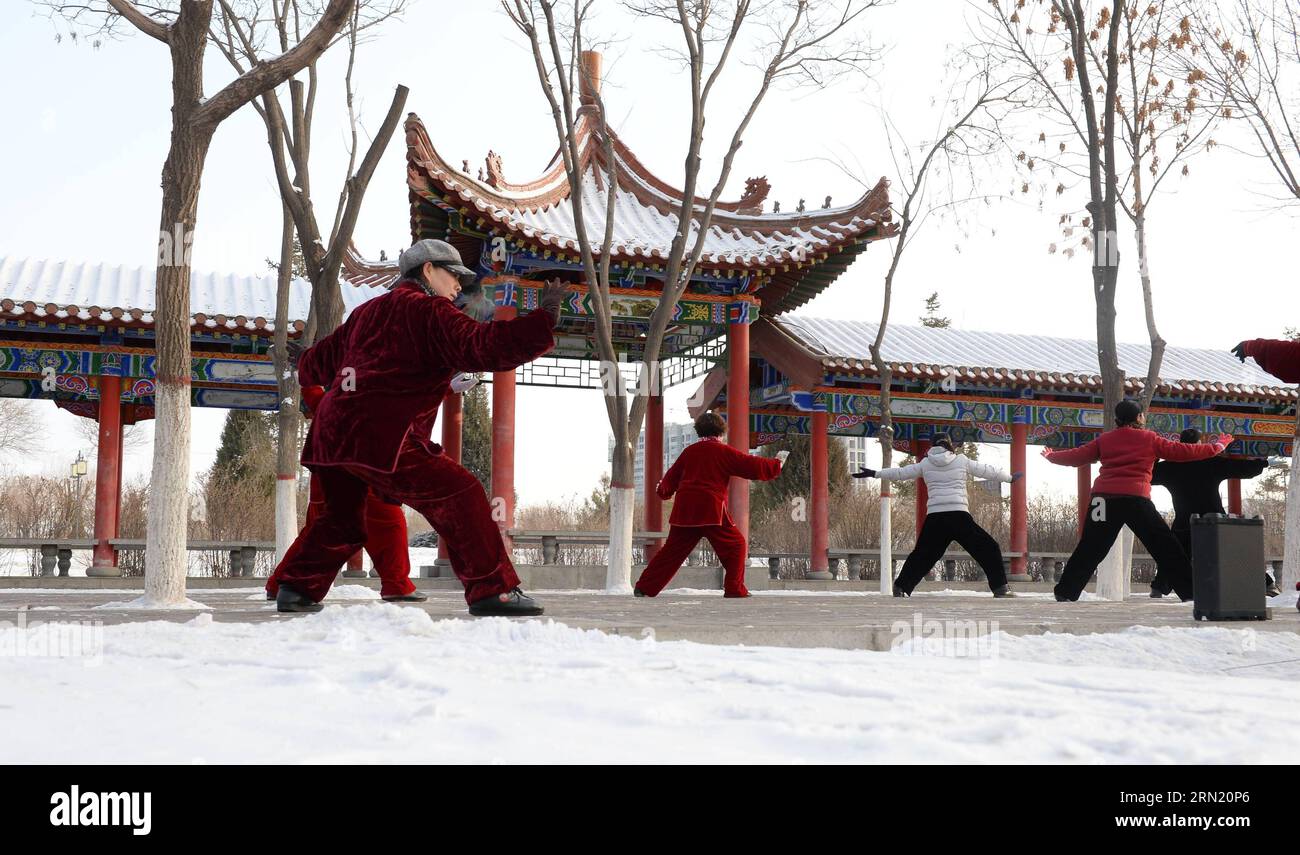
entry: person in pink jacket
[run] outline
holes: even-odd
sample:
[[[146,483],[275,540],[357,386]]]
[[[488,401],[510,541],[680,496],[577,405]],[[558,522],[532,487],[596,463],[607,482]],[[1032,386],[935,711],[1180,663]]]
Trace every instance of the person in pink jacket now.
[[[1189,558],[1150,498],[1152,473],[1156,460],[1189,461],[1206,459],[1222,452],[1232,441],[1232,437],[1222,433],[1214,442],[1195,445],[1172,441],[1145,429],[1145,415],[1140,404],[1126,399],[1115,406],[1116,428],[1079,447],[1066,450],[1044,449],[1043,456],[1052,463],[1075,467],[1101,461],[1101,470],[1092,487],[1091,501],[1082,536],[1054,589],[1057,601],[1076,601],[1115,541],[1123,525],[1127,525],[1157,563],[1160,574],[1184,602],[1192,598],[1192,571]]]

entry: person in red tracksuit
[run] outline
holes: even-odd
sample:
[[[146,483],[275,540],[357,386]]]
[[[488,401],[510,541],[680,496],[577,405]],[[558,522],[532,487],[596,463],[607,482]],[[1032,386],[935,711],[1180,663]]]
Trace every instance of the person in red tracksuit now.
[[[1192,597],[1192,570],[1189,558],[1150,499],[1151,479],[1156,460],[1189,461],[1206,459],[1221,453],[1232,441],[1232,437],[1223,433],[1212,443],[1192,444],[1170,441],[1145,428],[1145,416],[1139,403],[1126,399],[1115,406],[1116,427],[1081,447],[1065,450],[1043,449],[1043,456],[1051,463],[1075,467],[1101,460],[1101,470],[1093,485],[1090,506],[1082,536],[1053,591],[1057,601],[1077,601],[1097,567],[1110,550],[1123,525],[1127,525],[1157,563],[1160,575],[1185,602]]]
[[[1241,342],[1233,348],[1232,352],[1243,364],[1247,357],[1253,358],[1266,371],[1287,383],[1300,383],[1300,341],[1288,340],[1255,339]],[[1300,591],[1300,581],[1295,586]],[[1296,609],[1300,609],[1299,601]]]
[[[366,542],[365,503],[369,490],[421,512],[445,543],[452,569],[463,584],[471,615],[529,616],[544,613],[540,604],[524,594],[482,486],[474,475],[447,456],[429,436],[436,413],[456,372],[511,371],[551,350],[566,289],[560,281],[542,287],[536,310],[514,319],[477,323],[452,304],[466,284],[474,284],[475,273],[462,265],[458,250],[446,242],[425,238],[399,256],[402,279],[387,292],[356,307],[340,327],[307,350],[289,346],[289,357],[303,386],[320,385],[328,390],[318,405],[302,453],[302,463],[320,479],[325,497],[325,511],[301,532],[279,564],[278,612],[317,612],[339,569]]]
[[[422,602],[427,600],[427,596],[418,592],[410,579],[410,565],[406,518],[401,505],[386,501],[370,489],[366,496],[364,513],[366,534],[365,548],[381,581],[380,593],[383,600],[391,602]],[[310,479],[308,508],[304,528],[312,525],[325,508],[325,499],[320,479],[313,473]],[[309,417],[325,394],[325,389],[319,385],[302,388],[302,400]],[[280,575],[278,567],[266,584],[267,599],[274,600],[278,597]]]
[[[777,458],[766,458],[745,453],[731,447],[719,439],[725,431],[725,424],[718,414],[706,413],[695,420],[694,428],[700,440],[685,449],[659,483],[656,492],[664,501],[677,495],[670,517],[670,533],[664,544],[643,572],[634,587],[634,596],[655,597],[669,583],[701,538],[708,538],[724,569],[724,596],[730,598],[749,597],[749,593],[744,583],[744,570],[747,553],[747,540],[730,518],[726,505],[727,489],[732,476],[752,480],[772,480],[779,475],[788,452],[781,452]]]
[[[1288,383],[1300,383],[1300,341],[1259,339],[1240,342],[1232,351],[1243,364],[1247,357],[1253,358],[1267,372]]]

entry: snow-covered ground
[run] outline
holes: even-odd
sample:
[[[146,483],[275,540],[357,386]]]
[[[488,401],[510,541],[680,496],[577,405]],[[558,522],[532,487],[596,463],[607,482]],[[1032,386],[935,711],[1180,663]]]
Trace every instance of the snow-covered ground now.
[[[957,657],[918,640],[889,653],[715,646],[612,636],[544,620],[433,620],[422,610],[366,601],[374,591],[338,589],[331,607],[316,615],[253,623],[222,623],[203,611],[187,622],[138,622],[102,627],[100,656],[84,658],[14,655],[43,629],[4,627],[0,641],[0,732],[24,736],[0,742],[0,762],[705,762],[1300,762],[1294,719],[1300,704],[1300,634],[1220,627],[1140,629],[1105,635],[993,636],[981,657]],[[1271,605],[1294,609],[1292,592]],[[58,618],[52,610],[30,620]]]

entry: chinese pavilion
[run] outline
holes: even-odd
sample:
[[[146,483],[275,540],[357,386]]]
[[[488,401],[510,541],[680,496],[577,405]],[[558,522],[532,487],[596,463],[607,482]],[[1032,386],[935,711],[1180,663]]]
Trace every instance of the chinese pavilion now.
[[[936,431],[946,433],[956,442],[1009,443],[1012,471],[1025,471],[1027,445],[1073,447],[1090,441],[1103,428],[1102,387],[1094,341],[890,324],[880,352],[890,359],[895,450],[924,456]],[[826,448],[827,436],[878,436],[881,412],[879,374],[868,351],[879,327],[873,323],[794,316],[761,319],[751,330],[756,362],[744,406],[755,447],[789,433],[812,436],[814,468],[811,488],[812,570],[826,572],[828,542]],[[1298,393],[1294,387],[1282,386],[1251,360],[1243,364],[1227,351],[1168,347],[1164,355],[1159,385],[1147,419],[1148,427],[1175,440],[1185,427],[1237,437],[1226,454],[1251,457],[1290,456]],[[1028,566],[1027,479],[1011,484],[1010,542],[1012,575],[1024,577]],[[1142,392],[1149,355],[1148,345],[1119,345],[1119,362],[1126,375],[1126,393],[1136,395]],[[707,375],[692,411],[731,408],[730,388],[720,370]],[[1078,468],[1077,485],[1081,528],[1092,481],[1091,467]],[[1241,483],[1229,481],[1229,511],[1241,513]],[[918,526],[925,515],[925,483],[917,482],[916,507]]]

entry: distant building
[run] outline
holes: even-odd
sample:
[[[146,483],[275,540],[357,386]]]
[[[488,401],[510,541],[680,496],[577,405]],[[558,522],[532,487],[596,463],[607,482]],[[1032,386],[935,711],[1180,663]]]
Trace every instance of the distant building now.
[[[663,468],[665,472],[677,459],[683,449],[697,439],[692,423],[670,424],[664,423],[663,448],[664,453]],[[645,433],[643,429],[638,437],[634,465],[636,494],[641,495],[644,489],[645,475],[644,453]],[[610,436],[607,443],[607,460],[612,461],[613,437]]]
[[[850,474],[856,473],[859,469],[869,466],[867,453],[868,443],[878,445],[878,441],[867,437],[854,436],[840,438],[846,450],[847,467]],[[854,487],[867,487],[871,482],[867,479],[856,479],[850,482]]]

